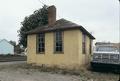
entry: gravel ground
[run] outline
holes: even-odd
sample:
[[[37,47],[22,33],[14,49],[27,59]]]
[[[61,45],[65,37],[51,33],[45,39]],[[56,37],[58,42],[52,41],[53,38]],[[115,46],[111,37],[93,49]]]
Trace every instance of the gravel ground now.
[[[23,63],[16,64],[12,63],[7,65],[5,64],[0,64],[0,81],[118,81],[118,76],[117,74],[109,73],[105,73],[93,72],[85,70],[81,70],[81,71],[80,75],[63,74],[59,73],[49,72],[44,72],[40,71],[37,67],[36,69],[34,68],[29,68],[29,66],[27,64]]]

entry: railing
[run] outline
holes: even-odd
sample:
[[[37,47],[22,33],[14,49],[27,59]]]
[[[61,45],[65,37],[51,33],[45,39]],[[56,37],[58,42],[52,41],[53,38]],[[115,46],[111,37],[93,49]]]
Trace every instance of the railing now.
[[[95,53],[93,54],[93,58],[92,62],[102,63],[109,64],[120,64],[120,54],[116,54],[102,53]]]

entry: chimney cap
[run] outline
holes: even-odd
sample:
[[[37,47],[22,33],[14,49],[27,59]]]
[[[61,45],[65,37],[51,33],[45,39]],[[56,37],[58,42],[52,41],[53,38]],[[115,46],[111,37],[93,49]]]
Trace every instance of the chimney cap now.
[[[53,5],[52,5],[47,8],[53,8],[51,7],[57,8]]]

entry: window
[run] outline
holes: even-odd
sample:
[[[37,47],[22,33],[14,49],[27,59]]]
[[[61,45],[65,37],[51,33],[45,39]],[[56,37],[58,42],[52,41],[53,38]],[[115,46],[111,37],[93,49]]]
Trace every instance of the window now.
[[[86,54],[86,35],[84,34],[82,34],[82,53],[85,54]]]
[[[40,33],[39,35],[38,33],[37,42],[37,52],[40,53],[44,53],[45,51],[45,34],[44,33]]]
[[[55,52],[63,52],[63,38],[62,40],[63,36],[63,32],[59,31],[58,31],[56,32],[55,33]]]
[[[92,52],[92,40],[90,38],[90,42],[89,49],[90,55]]]

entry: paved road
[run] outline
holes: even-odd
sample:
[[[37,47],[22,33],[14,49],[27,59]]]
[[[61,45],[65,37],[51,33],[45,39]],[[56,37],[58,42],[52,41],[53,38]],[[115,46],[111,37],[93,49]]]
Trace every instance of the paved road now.
[[[6,65],[19,64],[25,64],[27,62],[25,61],[14,61],[10,62],[0,62],[0,65]]]
[[[25,56],[11,56],[7,55],[9,56],[0,55],[0,62],[4,62],[17,61],[26,61],[27,59],[27,57]]]

